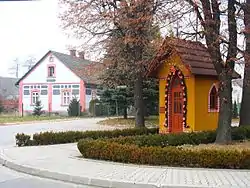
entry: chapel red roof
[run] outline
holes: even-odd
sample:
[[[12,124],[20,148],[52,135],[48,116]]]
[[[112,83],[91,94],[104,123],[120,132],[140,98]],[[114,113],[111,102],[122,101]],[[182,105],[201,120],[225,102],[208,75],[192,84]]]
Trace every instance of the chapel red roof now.
[[[149,70],[148,75],[151,76],[155,75],[155,73],[158,67],[168,58],[175,52],[178,54],[181,59],[183,64],[185,64],[192,74],[197,75],[217,76],[217,73],[215,69],[210,55],[206,47],[200,42],[193,41],[175,38],[171,37],[167,37],[164,41],[161,48],[158,53],[154,59],[149,65]],[[238,73],[234,72],[232,77],[239,77]]]

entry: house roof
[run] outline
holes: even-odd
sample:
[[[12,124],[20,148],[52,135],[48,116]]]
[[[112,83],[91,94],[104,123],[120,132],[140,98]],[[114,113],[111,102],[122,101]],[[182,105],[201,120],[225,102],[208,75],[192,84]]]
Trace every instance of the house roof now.
[[[182,61],[190,71],[193,75],[198,75],[217,76],[217,73],[215,69],[210,55],[206,47],[200,42],[193,41],[175,38],[169,37],[167,37],[164,41],[162,46],[160,50],[152,62],[151,63],[150,62],[148,75],[154,75],[157,69],[161,63],[169,57],[175,52],[179,55]],[[238,73],[234,72],[232,77],[239,78],[240,76]]]
[[[19,85],[20,81],[22,80],[34,69],[50,54],[54,55],[57,58],[67,67],[85,82],[93,84],[97,84],[98,81],[97,78],[99,67],[98,69],[99,66],[102,67],[102,63],[95,62],[84,59],[82,59],[78,57],[73,57],[73,56],[58,52],[54,51],[48,51],[29,71],[21,78],[16,82],[16,85]]]
[[[7,99],[16,98],[18,95],[18,89],[15,85],[15,84],[17,80],[16,78],[6,77],[0,77],[0,94],[2,98]]]

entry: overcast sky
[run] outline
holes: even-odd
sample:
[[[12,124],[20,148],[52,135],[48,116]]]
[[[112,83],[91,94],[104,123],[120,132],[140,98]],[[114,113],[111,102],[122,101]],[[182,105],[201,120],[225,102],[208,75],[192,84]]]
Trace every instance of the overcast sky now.
[[[67,45],[74,45],[74,41],[67,38],[60,27],[60,21],[58,18],[58,14],[59,8],[57,0],[41,0],[37,1],[13,2],[0,2],[0,64],[1,62],[0,76],[16,76],[14,75],[9,75],[8,67],[11,67],[15,58],[19,58],[22,62],[29,56],[34,56],[38,59],[42,57],[48,50],[53,50],[61,52],[68,53]],[[23,72],[19,73],[22,74],[27,70],[23,69]]]
[[[58,0],[38,0],[36,1],[10,2],[6,2],[0,1],[0,61],[1,65],[0,72],[0,76],[11,76],[15,77],[15,75],[9,75],[10,71],[8,70],[14,63],[14,59],[18,58],[21,63],[30,56],[34,56],[38,60],[49,50],[53,50],[65,53],[68,53],[68,49],[67,46],[76,46],[79,41],[71,39],[69,39],[60,27],[60,21],[58,17],[59,9]],[[22,68],[22,70],[19,74],[19,77],[27,71],[27,69]],[[87,56],[87,58],[93,59],[93,57]],[[242,68],[240,72],[242,73]]]

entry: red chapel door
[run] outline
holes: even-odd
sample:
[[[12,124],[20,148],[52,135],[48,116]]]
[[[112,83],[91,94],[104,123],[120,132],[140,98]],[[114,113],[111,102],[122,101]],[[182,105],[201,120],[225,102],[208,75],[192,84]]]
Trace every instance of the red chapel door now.
[[[171,121],[170,128],[170,132],[174,132],[174,133],[183,131],[183,106],[184,102],[183,97],[183,91],[181,87],[180,79],[177,77],[176,77],[173,82],[171,86],[171,94],[170,101],[171,99],[170,106],[171,111],[170,116]]]

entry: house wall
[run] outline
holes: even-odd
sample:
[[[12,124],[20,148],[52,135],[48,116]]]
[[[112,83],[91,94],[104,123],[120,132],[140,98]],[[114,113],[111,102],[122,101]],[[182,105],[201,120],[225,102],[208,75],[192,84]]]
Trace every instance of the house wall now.
[[[31,84],[29,83],[80,83],[80,78],[77,76],[71,71],[62,63],[55,57],[54,56],[53,62],[49,62],[50,56],[49,54],[48,56],[44,58],[44,59],[28,76],[23,79],[23,84],[27,83]],[[51,65],[55,65],[55,73],[56,75],[54,81],[49,81],[53,79],[48,79],[48,66]]]
[[[195,104],[195,122],[196,122],[194,131],[210,130],[214,130],[217,128],[218,116],[219,112],[209,112],[208,108],[209,100],[209,93],[210,89],[214,83],[217,83],[217,79],[214,77],[208,77],[196,76],[195,81],[195,103],[192,104]]]
[[[22,101],[23,105],[23,110],[26,111],[33,111],[34,107],[33,103],[32,105],[32,101],[31,94],[32,96],[32,91],[36,91],[30,86],[34,86],[33,87],[36,85],[29,85],[25,84],[24,86],[30,88],[25,88],[21,89],[23,90],[22,94],[23,92],[23,97]],[[43,110],[48,111],[48,95],[40,95],[40,97],[41,105],[43,106]],[[24,91],[26,91],[29,90],[29,95],[25,95]],[[42,89],[37,89],[38,92],[42,91],[40,90]]]
[[[74,89],[78,89],[80,93],[75,96],[82,101],[80,101],[83,106],[82,110],[86,109],[85,108],[85,87],[84,82],[55,57],[53,58],[53,62],[50,61],[50,55],[46,56],[42,62],[28,75],[20,82],[19,87],[19,93],[21,98],[20,102],[23,103],[23,108],[24,112],[30,112],[35,108],[31,103],[32,91],[36,90],[40,93],[42,89],[41,86],[47,86],[47,95],[40,95],[40,99],[43,106],[43,110],[52,112],[67,113],[68,106],[62,106],[62,91],[65,90],[65,85],[71,92]],[[55,77],[48,77],[48,66],[52,64],[55,68]],[[59,89],[60,93],[56,95],[52,93],[54,89]],[[29,90],[29,95],[25,95],[24,90]],[[73,88],[73,84],[74,85],[78,85],[78,88]],[[21,113],[21,104],[19,104],[19,110]],[[54,88],[54,86],[58,86],[61,88]]]
[[[186,66],[181,63],[181,60],[179,56],[175,55],[174,54],[171,58],[161,65],[158,69],[157,77],[160,78],[159,85],[159,109],[160,107],[159,114],[159,122],[160,132],[162,133],[166,133],[169,131],[167,127],[163,126],[165,125],[165,111],[161,111],[161,108],[165,110],[165,93],[166,79],[170,71],[171,66],[176,66],[181,70],[184,75],[187,89],[187,125],[191,126],[190,127],[189,129],[184,129],[184,131],[189,131],[194,129],[195,125],[195,104],[194,106],[195,100],[195,79],[194,77],[186,67]]]

